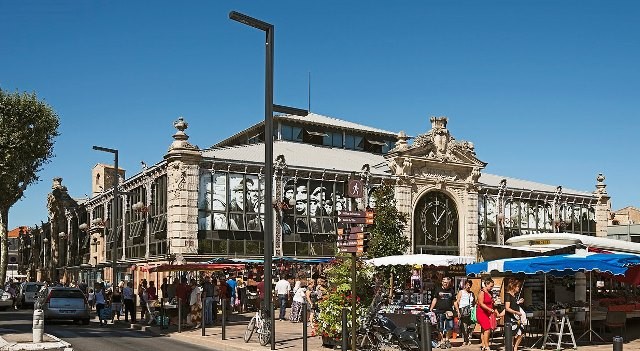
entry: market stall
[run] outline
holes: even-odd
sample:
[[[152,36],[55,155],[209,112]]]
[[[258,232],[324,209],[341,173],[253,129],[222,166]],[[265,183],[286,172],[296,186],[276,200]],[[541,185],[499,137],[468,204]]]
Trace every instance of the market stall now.
[[[623,276],[631,266],[640,265],[640,256],[629,254],[608,254],[588,252],[585,250],[575,254],[496,260],[467,265],[466,270],[469,275],[476,275],[494,273],[503,273],[533,275],[544,274],[544,303],[543,314],[546,325],[541,342],[545,347],[549,340],[549,329],[561,325],[566,325],[573,345],[576,346],[576,341],[571,328],[570,317],[565,309],[549,311],[547,304],[547,275],[559,276],[571,274],[578,272],[586,272],[591,276],[593,272],[604,272],[616,276]],[[593,309],[592,294],[592,289],[589,289],[589,303],[581,312],[589,312],[589,328],[582,336],[588,335],[590,342],[594,335],[601,339],[599,335],[593,331],[591,322]],[[553,344],[558,348],[564,343],[562,330]]]
[[[389,277],[391,282],[390,287],[392,301],[385,309],[386,315],[397,325],[404,325],[415,322],[415,315],[429,309],[433,296],[434,290],[438,287],[443,276],[451,277],[457,290],[460,286],[459,282],[466,276],[464,265],[476,262],[474,257],[442,255],[416,254],[414,255],[402,255],[382,257],[371,259],[365,262],[377,267],[400,265],[412,267],[412,274],[408,282],[402,282],[398,287],[393,285],[394,277]]]

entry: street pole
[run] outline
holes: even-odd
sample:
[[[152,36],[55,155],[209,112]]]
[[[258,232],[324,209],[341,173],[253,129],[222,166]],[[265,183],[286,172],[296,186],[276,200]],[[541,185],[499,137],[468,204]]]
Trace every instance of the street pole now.
[[[230,19],[261,30],[265,32],[266,38],[265,83],[265,165],[264,169],[265,173],[265,213],[264,242],[265,246],[264,253],[265,301],[265,308],[270,312],[273,301],[272,286],[273,226],[273,208],[272,204],[273,184],[273,87],[273,81],[274,35],[274,26],[268,23],[234,11],[229,12]],[[275,350],[275,319],[272,313],[270,316],[271,336],[270,344],[272,350]]]
[[[111,214],[112,240],[111,260],[112,262],[112,279],[111,283],[113,287],[116,284],[117,276],[116,270],[117,268],[117,243],[118,237],[117,233],[118,215],[118,187],[119,183],[118,150],[114,149],[106,148],[98,146],[93,146],[93,149],[99,151],[108,152],[114,154],[114,164],[115,170],[113,190],[113,202]]]

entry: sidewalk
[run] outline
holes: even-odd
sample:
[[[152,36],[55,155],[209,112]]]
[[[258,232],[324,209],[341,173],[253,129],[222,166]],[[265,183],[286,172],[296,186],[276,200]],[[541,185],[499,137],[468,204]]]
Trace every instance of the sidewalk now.
[[[262,351],[269,350],[270,346],[260,346],[255,333],[249,342],[245,343],[243,339],[244,332],[253,313],[235,314],[230,316],[226,328],[226,340],[222,340],[222,334],[220,325],[207,328],[203,337],[201,329],[184,328],[181,333],[177,333],[177,326],[172,325],[165,329],[155,326],[149,327],[145,330],[158,335],[162,335],[182,341],[222,351]],[[276,350],[302,350],[303,343],[302,336],[302,324],[276,320],[275,326],[276,330]],[[625,336],[630,342],[625,341],[624,350],[640,350],[640,320],[631,320],[628,325]],[[327,351],[331,349],[323,347],[321,337],[308,335],[308,350],[317,351]],[[475,339],[472,346],[462,346],[462,339],[456,339],[452,342],[453,350],[468,351],[477,351],[479,347],[479,340]],[[606,344],[596,345],[589,345],[579,344],[577,349],[587,351],[612,351],[612,342]],[[495,339],[491,349],[505,351],[501,339]],[[604,340],[610,340],[612,336],[607,336]],[[311,333],[310,326],[307,331]],[[564,349],[572,349],[568,347]]]

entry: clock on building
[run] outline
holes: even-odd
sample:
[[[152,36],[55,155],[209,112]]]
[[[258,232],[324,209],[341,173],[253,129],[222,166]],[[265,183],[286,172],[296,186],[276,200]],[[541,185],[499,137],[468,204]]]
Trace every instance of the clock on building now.
[[[446,195],[435,192],[427,195],[423,202],[423,206],[420,212],[420,220],[421,228],[426,238],[425,243],[430,242],[436,245],[447,241],[453,233],[457,233],[457,212],[454,205]]]

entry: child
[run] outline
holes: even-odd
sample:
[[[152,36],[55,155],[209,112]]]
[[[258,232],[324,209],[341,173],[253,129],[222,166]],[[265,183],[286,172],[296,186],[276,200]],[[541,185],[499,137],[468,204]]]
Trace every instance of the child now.
[[[95,305],[95,294],[93,290],[94,289],[89,289],[87,300],[91,310],[92,309],[93,309]]]

